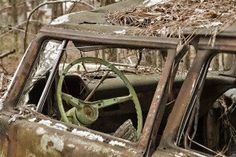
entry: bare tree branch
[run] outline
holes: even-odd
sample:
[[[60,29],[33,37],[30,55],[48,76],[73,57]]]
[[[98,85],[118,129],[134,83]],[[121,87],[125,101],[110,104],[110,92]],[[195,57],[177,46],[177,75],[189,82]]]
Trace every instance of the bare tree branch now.
[[[10,55],[11,54],[15,53],[17,51],[14,49],[8,52],[6,52],[0,55],[0,59],[2,59]]]
[[[35,11],[36,11],[41,7],[45,5],[52,4],[64,3],[67,2],[78,3],[82,2],[79,0],[60,0],[56,1],[46,2],[42,3],[34,8],[30,13],[27,19],[26,27],[25,31],[24,42],[24,51],[26,50],[27,44],[27,35],[29,22],[31,18],[31,17]]]
[[[5,29],[7,30],[2,30],[4,31],[0,34],[0,38],[1,38],[8,34],[9,33],[14,32],[12,31],[17,31],[25,33],[26,32],[22,29],[19,28],[23,27],[27,22],[28,21],[23,21],[23,22],[15,26],[11,26],[3,27],[0,26],[0,28]],[[41,24],[45,24],[37,20],[31,20],[28,22],[40,23]],[[34,33],[30,33],[32,35],[36,35]]]

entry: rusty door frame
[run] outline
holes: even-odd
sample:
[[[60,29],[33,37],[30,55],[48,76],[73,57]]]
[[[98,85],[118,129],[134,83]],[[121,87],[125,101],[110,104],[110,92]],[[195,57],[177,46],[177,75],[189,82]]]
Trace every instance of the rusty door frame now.
[[[236,37],[232,35],[233,36],[218,36],[214,46],[209,45],[209,37],[200,37],[199,41],[196,45],[197,54],[184,82],[177,97],[176,101],[172,110],[169,116],[167,124],[163,134],[159,148],[163,150],[167,149],[177,150],[183,152],[187,154],[192,154],[198,155],[191,150],[185,149],[177,146],[178,144],[179,138],[181,134],[181,129],[183,129],[183,123],[185,123],[184,117],[191,112],[191,108],[193,108],[194,102],[194,97],[198,95],[195,93],[202,89],[210,62],[213,57],[220,52],[225,52],[229,53],[236,54]],[[235,71],[231,71],[231,74],[235,74]]]
[[[12,111],[17,103],[28,78],[33,65],[39,55],[39,51],[42,44],[45,40],[51,39],[60,40],[58,41],[67,40],[75,40],[81,43],[88,44],[105,44],[116,45],[121,47],[134,48],[142,48],[161,49],[168,50],[168,54],[167,61],[164,67],[164,72],[162,76],[161,74],[160,82],[156,90],[156,92],[147,117],[141,137],[139,142],[135,143],[127,142],[131,147],[135,148],[140,154],[144,154],[147,146],[149,142],[152,131],[152,127],[156,119],[156,114],[159,113],[159,108],[165,104],[167,97],[164,93],[169,85],[169,76],[174,77],[171,73],[173,69],[174,61],[176,54],[176,50],[179,40],[177,39],[172,39],[151,37],[147,37],[139,38],[141,37],[124,36],[104,35],[89,33],[84,33],[77,31],[73,30],[69,30],[58,28],[44,27],[30,45],[21,61],[20,65],[15,74],[7,92],[4,107],[5,110]],[[162,116],[158,116],[158,120],[160,123]],[[158,128],[159,126],[155,127]]]

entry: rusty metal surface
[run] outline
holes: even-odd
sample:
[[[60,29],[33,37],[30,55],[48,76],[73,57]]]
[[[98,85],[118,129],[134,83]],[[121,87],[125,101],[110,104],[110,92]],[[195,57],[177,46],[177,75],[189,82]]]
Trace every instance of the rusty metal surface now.
[[[152,127],[154,124],[155,121],[155,127],[158,128],[161,122],[163,114],[164,114],[165,106],[164,104],[166,103],[168,97],[167,93],[165,96],[165,92],[167,91],[168,81],[171,75],[172,68],[174,64],[175,54],[176,56],[176,51],[172,50],[170,50],[169,52],[168,50],[168,55],[166,63],[163,70],[163,73],[159,81],[159,85],[157,88],[152,101],[147,118],[149,120],[146,120],[140,141],[139,146],[140,149],[147,149],[148,143],[150,140],[150,138],[152,135],[153,128]],[[158,114],[159,116],[156,115]]]
[[[125,141],[123,142],[118,139],[116,140],[114,139],[112,140],[106,135],[101,136],[100,133],[92,133],[87,129],[76,129],[76,127],[68,126],[60,122],[48,119],[42,119],[42,117],[38,117],[34,114],[34,118],[27,118],[27,116],[21,120],[17,119],[17,120],[6,126],[7,134],[1,134],[0,139],[0,150],[2,156],[13,156],[17,157],[28,156],[35,156],[39,157],[44,156],[57,156],[70,157],[75,156],[82,157],[99,156],[97,157],[112,156],[128,156],[126,157],[138,156],[138,155],[131,146],[127,145]],[[0,119],[2,125],[4,123],[9,124],[9,116],[3,115],[1,114]],[[12,112],[7,115],[13,114]]]
[[[175,142],[179,127],[180,127],[182,119],[187,110],[188,106],[192,100],[196,91],[198,80],[202,77],[203,73],[204,68],[204,64],[206,67],[207,61],[212,52],[206,51],[205,52],[200,53],[202,52],[197,53],[197,55],[196,59],[193,64],[193,65],[188,74],[185,81],[182,86],[171,113],[170,114],[166,127],[163,134],[161,144],[164,145]]]
[[[179,93],[173,108],[169,116],[168,121],[161,139],[161,142],[159,146],[157,151],[155,152],[153,156],[159,156],[163,155],[162,152],[164,152],[164,156],[167,155],[167,156],[171,154],[174,155],[178,152],[181,152],[182,156],[209,156],[209,154],[205,154],[202,152],[197,152],[193,150],[181,148],[180,144],[181,136],[183,136],[183,131],[182,129],[186,128],[185,126],[190,113],[191,113],[191,109],[195,103],[198,93],[202,93],[201,100],[201,105],[202,107],[199,112],[200,117],[209,110],[211,104],[221,95],[228,89],[235,87],[235,77],[229,77],[234,75],[236,73],[231,73],[228,75],[224,75],[220,73],[214,74],[208,73],[207,78],[206,75],[211,60],[214,55],[220,52],[212,50],[212,47],[208,47],[209,50],[198,50],[197,56],[196,56],[193,64],[188,73]],[[228,49],[229,51],[234,53],[234,49]],[[231,45],[233,46],[233,42],[231,41]],[[223,46],[225,44],[220,44]],[[213,90],[210,88],[213,87]]]
[[[179,39],[173,38],[159,38],[155,37],[137,36],[129,36],[102,34],[95,33],[89,32],[85,32],[68,29],[57,28],[51,27],[43,27],[40,32],[48,36],[49,37],[57,39],[66,39],[75,40],[81,43],[92,45],[96,44],[115,45],[122,47],[135,48],[140,48],[167,49],[171,49],[169,48],[175,49],[179,42]]]
[[[39,34],[35,40],[33,40],[22,59],[13,77],[13,79],[6,93],[6,96],[4,104],[4,108],[12,108],[17,102],[23,90],[23,88],[26,83],[27,78],[28,78],[32,68],[32,66],[34,62],[38,56],[38,53],[40,49],[42,43],[45,39],[45,37],[40,35]]]
[[[194,62],[182,86],[174,106],[172,111],[169,117],[164,133],[162,137],[161,145],[166,146],[171,145],[178,148],[172,144],[177,143],[181,134],[180,127],[185,128],[181,125],[183,125],[183,117],[186,118],[186,114],[190,114],[191,110],[186,110],[193,104],[193,100],[196,95],[196,92],[199,92],[200,88],[203,88],[202,84],[206,81],[206,86],[204,90],[203,96],[205,95],[202,100],[203,108],[199,113],[202,114],[210,107],[206,105],[210,103],[225,91],[230,88],[235,87],[235,78],[226,77],[219,75],[209,75],[206,79],[206,72],[208,68],[210,62],[209,61],[215,52],[215,54],[219,51],[205,50],[199,50],[196,57]],[[219,90],[212,92],[210,86],[214,86],[215,91],[217,89]],[[230,50],[233,52],[233,49]]]
[[[233,35],[232,33],[232,36],[229,37],[225,37],[217,36],[214,44],[213,45],[209,44],[209,42],[210,38],[202,37],[201,37],[199,42],[198,44],[198,48],[202,50],[211,50],[222,51],[227,52],[236,53],[236,44],[235,46],[236,39]]]

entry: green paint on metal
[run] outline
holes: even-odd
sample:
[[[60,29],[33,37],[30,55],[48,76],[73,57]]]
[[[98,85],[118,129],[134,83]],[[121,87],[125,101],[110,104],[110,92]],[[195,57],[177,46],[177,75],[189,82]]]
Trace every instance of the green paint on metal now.
[[[98,114],[98,109],[101,108],[107,107],[112,105],[130,100],[132,100],[134,103],[137,115],[138,124],[137,125],[137,135],[138,139],[140,137],[143,125],[143,119],[141,107],[136,93],[133,87],[125,75],[113,65],[106,61],[98,58],[90,57],[84,57],[76,60],[67,66],[60,76],[58,83],[57,90],[57,99],[59,110],[61,114],[61,117],[62,121],[67,122],[74,122],[73,117],[75,117],[75,116],[81,120],[83,124],[88,125],[96,121]],[[90,102],[86,102],[72,96],[68,94],[62,92],[62,85],[65,77],[66,76],[62,74],[66,74],[72,66],[73,66],[82,62],[89,62],[98,63],[108,67],[109,68],[120,77],[128,89],[130,94],[127,96],[118,97],[107,99]],[[71,110],[70,109],[68,113],[66,113],[63,106],[62,99],[73,106],[76,110],[75,109]],[[85,108],[89,110],[89,114],[90,115],[86,114]],[[72,117],[72,118],[73,119],[69,118],[66,116]],[[71,112],[76,112],[76,114]]]
[[[116,97],[108,99],[101,100],[90,102],[88,101],[86,102],[82,100],[76,98],[68,94],[64,93],[62,93],[62,97],[67,103],[73,105],[71,106],[78,108],[76,109],[80,109],[82,108],[86,105],[92,105],[94,107],[99,108],[97,109],[102,108],[112,106],[112,105],[124,102],[131,100],[132,100],[132,96],[131,94],[127,96]]]

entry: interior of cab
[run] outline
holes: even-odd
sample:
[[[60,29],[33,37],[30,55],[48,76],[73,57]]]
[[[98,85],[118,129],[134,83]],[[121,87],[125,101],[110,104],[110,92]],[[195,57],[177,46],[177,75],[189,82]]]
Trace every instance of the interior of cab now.
[[[162,66],[157,66],[155,60],[153,65],[149,62],[143,61],[149,59],[148,56],[140,56],[141,52],[146,52],[144,54],[161,52],[152,49],[116,48],[114,46],[98,45],[80,45],[73,42],[69,42],[66,47],[60,46],[64,44],[57,41],[47,41],[42,47],[40,56],[28,81],[22,96],[20,104],[29,104],[34,107],[36,111],[40,112],[54,119],[73,124],[86,127],[90,129],[109,134],[128,140],[135,143],[139,138],[150,107],[155,90],[162,72],[162,68],[165,62],[161,61]],[[166,111],[168,114],[182,83],[181,79],[174,84],[173,96]],[[162,129],[160,129],[160,135],[163,130],[166,122],[163,122]],[[54,77],[51,77],[52,73]]]

